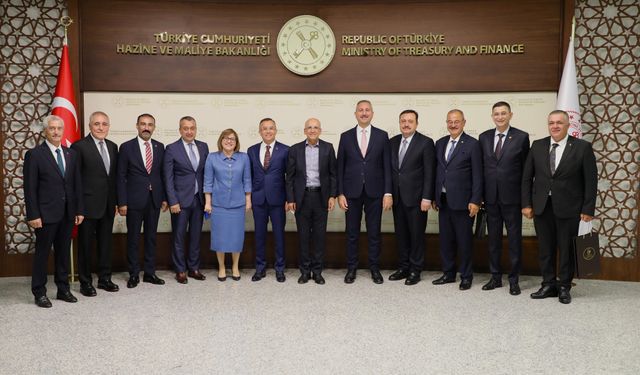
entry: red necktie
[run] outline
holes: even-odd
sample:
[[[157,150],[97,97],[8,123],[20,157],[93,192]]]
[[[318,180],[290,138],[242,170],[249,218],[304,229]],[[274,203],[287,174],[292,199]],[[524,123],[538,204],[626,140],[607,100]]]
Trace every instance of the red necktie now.
[[[263,166],[265,170],[268,169],[270,163],[271,155],[270,150],[271,146],[267,144],[266,149],[266,150],[264,158]]]
[[[147,140],[145,143],[145,151],[146,155],[145,162],[146,169],[149,175],[151,173],[152,165],[153,157],[152,159],[152,154],[149,142]]]

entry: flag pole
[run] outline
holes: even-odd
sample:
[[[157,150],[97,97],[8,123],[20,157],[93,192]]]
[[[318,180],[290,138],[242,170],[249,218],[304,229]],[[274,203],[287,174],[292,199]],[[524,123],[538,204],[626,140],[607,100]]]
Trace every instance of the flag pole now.
[[[70,271],[69,275],[71,284],[76,281],[75,275],[74,258],[73,247],[74,249],[74,240],[72,235],[70,243],[70,247],[69,251],[70,257]],[[69,26],[74,22],[69,16],[64,16],[59,19],[59,24],[64,27],[64,35],[63,44],[66,46],[68,43],[68,35],[67,31]]]

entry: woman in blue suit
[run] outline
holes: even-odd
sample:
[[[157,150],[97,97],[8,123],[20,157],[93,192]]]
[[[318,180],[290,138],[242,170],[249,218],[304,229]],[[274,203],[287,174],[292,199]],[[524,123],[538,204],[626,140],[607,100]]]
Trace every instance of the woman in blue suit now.
[[[240,281],[240,274],[238,266],[240,253],[243,249],[244,235],[245,213],[251,209],[251,181],[250,162],[246,153],[239,152],[240,144],[237,133],[232,129],[226,129],[221,133],[217,143],[218,151],[209,154],[206,161],[204,175],[205,212],[211,215],[211,250],[215,250],[219,266],[218,281],[226,281],[225,253],[232,253],[232,278]]]

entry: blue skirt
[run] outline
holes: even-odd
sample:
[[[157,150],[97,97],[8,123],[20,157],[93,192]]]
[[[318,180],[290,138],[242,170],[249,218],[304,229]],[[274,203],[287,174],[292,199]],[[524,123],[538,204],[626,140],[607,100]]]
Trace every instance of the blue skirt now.
[[[211,221],[211,250],[215,251],[235,253],[243,251],[243,247],[245,231],[245,206],[230,209],[216,206],[212,208]]]

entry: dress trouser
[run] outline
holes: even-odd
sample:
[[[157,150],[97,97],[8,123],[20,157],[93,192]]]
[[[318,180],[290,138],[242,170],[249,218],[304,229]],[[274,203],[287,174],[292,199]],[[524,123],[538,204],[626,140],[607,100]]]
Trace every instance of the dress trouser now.
[[[203,222],[203,206],[197,194],[194,198],[190,207],[181,207],[181,211],[176,214],[171,214],[172,236],[172,259],[176,273],[177,272],[195,271],[200,269],[200,239]],[[188,231],[188,242],[189,246],[187,252],[185,244]],[[185,261],[185,252],[188,254]]]
[[[364,208],[368,243],[368,265],[371,270],[379,270],[380,243],[381,243],[380,237],[382,206],[382,197],[369,198],[363,190],[361,194],[358,198],[347,198],[348,209],[345,214],[346,218],[347,248],[347,261],[349,270],[354,270],[358,268],[358,247],[362,214]]]
[[[424,235],[427,223],[427,212],[420,211],[420,204],[409,207],[405,205],[400,198],[396,198],[393,206],[394,228],[397,240],[398,262],[398,269],[411,272],[422,272],[424,265]]]
[[[448,278],[455,278],[456,272],[456,252],[458,256],[459,264],[458,270],[462,280],[473,280],[472,265],[472,252],[473,236],[472,232],[473,218],[469,216],[469,210],[454,210],[450,208],[447,203],[446,194],[442,194],[439,212],[440,253],[441,253],[443,272]]]
[[[511,268],[508,278],[510,283],[518,283],[521,268],[522,246],[522,214],[520,205],[506,205],[499,203],[495,204],[485,204],[487,215],[487,222],[489,249],[489,261],[490,271],[494,279],[498,280],[502,278],[502,273],[500,263],[502,252],[503,225],[506,225],[508,244],[508,249]]]
[[[91,271],[92,261],[92,239],[95,238],[95,246],[97,251],[98,267],[98,281],[105,281],[110,280],[111,276],[112,250],[112,233],[115,211],[114,207],[108,207],[101,218],[85,218],[78,229],[78,270],[80,283],[84,285],[92,285],[92,275]]]
[[[301,206],[296,209],[295,213],[298,232],[300,251],[300,263],[299,267],[302,274],[308,274],[312,271],[316,274],[321,273],[323,268],[323,261],[325,250],[325,241],[328,213],[327,208],[323,207],[321,191],[305,191]],[[314,249],[313,254],[311,254],[310,247],[312,241]]]
[[[146,206],[140,210],[136,210],[128,209],[126,218],[127,232],[127,257],[129,268],[129,274],[132,276],[138,276],[140,271],[139,256],[139,251],[138,247],[141,228],[143,225],[144,235],[144,262],[143,269],[145,274],[150,275],[155,274],[156,236],[160,211],[160,207],[155,207],[150,190]]]
[[[31,287],[33,295],[37,298],[46,294],[47,272],[47,259],[53,244],[55,269],[54,274],[54,280],[59,293],[69,291],[68,273],[70,258],[69,254],[71,241],[71,234],[74,222],[73,220],[68,220],[65,216],[61,221],[54,223],[43,223],[42,227],[35,230],[36,239],[35,252],[33,260],[32,281]]]

